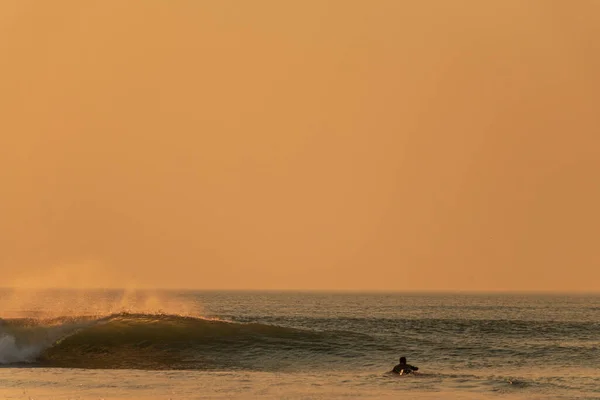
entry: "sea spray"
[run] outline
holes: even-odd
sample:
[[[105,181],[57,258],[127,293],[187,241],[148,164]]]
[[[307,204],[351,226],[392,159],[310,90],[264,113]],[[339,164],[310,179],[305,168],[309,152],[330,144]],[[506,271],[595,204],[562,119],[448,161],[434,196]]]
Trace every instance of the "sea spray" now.
[[[23,319],[15,319],[1,320],[0,329],[0,364],[25,363],[35,362],[42,353],[60,340],[65,338],[97,322],[89,318],[76,318],[69,317],[47,320]]]
[[[0,333],[0,364],[8,364],[22,362],[29,362],[33,361],[40,351],[40,346],[24,346],[20,347],[17,345],[14,337],[4,333]]]
[[[73,290],[43,289],[37,290],[27,289],[0,290],[0,318],[19,317],[26,318],[47,319],[70,316],[74,317],[83,316],[95,316],[99,317],[123,313],[166,314],[185,316],[201,316],[203,311],[200,303],[191,300],[187,297],[163,291],[131,290]]]

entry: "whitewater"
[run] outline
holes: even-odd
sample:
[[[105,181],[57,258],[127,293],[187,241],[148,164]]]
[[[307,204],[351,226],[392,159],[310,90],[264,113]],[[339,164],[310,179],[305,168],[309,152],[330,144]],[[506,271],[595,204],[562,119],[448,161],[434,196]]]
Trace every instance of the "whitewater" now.
[[[459,399],[600,399],[600,295],[467,294],[215,292],[170,291],[166,292],[72,291],[17,292],[3,289],[0,293],[0,399],[101,398],[125,399],[258,398],[390,398],[402,395],[417,399],[454,398]],[[413,376],[398,376],[387,373],[403,355],[422,372]]]

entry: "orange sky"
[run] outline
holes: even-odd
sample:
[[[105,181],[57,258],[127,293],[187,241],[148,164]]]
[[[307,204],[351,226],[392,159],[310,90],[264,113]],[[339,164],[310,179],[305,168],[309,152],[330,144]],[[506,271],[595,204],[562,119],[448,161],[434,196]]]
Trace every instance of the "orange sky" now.
[[[0,285],[114,286],[261,289],[449,290],[600,290],[600,1],[519,1],[277,0],[233,1],[156,0],[48,1],[3,0],[0,7]]]

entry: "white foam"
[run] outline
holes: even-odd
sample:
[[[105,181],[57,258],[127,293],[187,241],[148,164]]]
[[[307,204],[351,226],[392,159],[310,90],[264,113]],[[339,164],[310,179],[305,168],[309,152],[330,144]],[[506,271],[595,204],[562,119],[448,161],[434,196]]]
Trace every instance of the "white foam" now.
[[[37,332],[17,331],[6,330],[0,327],[0,364],[7,364],[23,362],[35,362],[39,355],[59,341],[85,327],[98,322],[94,320],[47,326],[40,325],[34,328]]]
[[[7,364],[21,362],[32,362],[43,350],[46,346],[42,344],[18,346],[16,342],[15,337],[5,333],[0,332],[0,364]]]

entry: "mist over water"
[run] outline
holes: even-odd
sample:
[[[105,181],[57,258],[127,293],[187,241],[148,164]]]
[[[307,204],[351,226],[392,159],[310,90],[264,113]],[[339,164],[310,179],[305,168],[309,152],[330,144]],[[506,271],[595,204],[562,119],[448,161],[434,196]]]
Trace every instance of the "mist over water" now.
[[[184,316],[200,316],[202,312],[201,304],[189,298],[178,295],[174,292],[150,290],[142,290],[130,289],[126,290],[76,289],[0,289],[0,316],[5,317],[11,316],[15,317],[45,319],[72,316],[91,316],[100,317],[119,313],[166,314]]]

